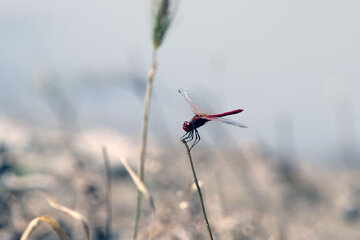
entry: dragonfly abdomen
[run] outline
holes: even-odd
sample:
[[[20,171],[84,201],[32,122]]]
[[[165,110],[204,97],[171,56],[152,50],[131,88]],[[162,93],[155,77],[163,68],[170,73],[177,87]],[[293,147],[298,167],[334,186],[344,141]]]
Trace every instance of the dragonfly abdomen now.
[[[222,117],[235,114],[239,113],[243,111],[243,109],[236,109],[238,110],[234,110],[223,113],[211,115],[207,115],[207,117]]]

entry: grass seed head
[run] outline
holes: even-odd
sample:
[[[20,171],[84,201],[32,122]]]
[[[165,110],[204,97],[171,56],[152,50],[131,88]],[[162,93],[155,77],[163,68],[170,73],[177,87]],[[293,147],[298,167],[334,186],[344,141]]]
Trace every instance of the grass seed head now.
[[[173,19],[173,18],[175,11],[173,7],[174,1],[172,0],[152,0],[152,37],[154,48],[156,49],[161,45],[170,26]]]

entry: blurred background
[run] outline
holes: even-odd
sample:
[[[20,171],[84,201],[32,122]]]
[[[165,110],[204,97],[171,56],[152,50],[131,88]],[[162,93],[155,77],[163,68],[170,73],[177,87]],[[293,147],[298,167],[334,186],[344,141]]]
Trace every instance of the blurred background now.
[[[198,201],[196,194],[192,196],[188,186],[192,181],[183,147],[179,140],[183,134],[182,123],[193,116],[177,88],[187,89],[210,105],[217,113],[243,107],[244,112],[231,118],[249,126],[245,129],[210,123],[199,129],[202,139],[193,151],[209,202],[209,211],[218,235],[226,239],[359,239],[360,233],[354,229],[359,226],[360,186],[356,181],[359,164],[359,119],[360,35],[358,30],[360,1],[323,0],[290,2],[282,0],[260,1],[211,0],[185,1],[180,1],[176,17],[158,54],[159,65],[155,81],[150,117],[148,166],[150,188],[155,194],[161,218],[158,239],[206,239],[201,217],[195,207],[189,213],[199,217],[189,231],[183,211],[192,207],[185,204]],[[115,187],[122,193],[115,194],[114,225],[118,226],[114,234],[119,240],[131,236],[135,189],[116,158],[124,155],[136,170],[139,155],[144,93],[152,55],[150,2],[125,0],[87,1],[1,0],[0,8],[0,139],[2,210],[8,212],[0,220],[0,239],[17,239],[30,219],[48,209],[30,204],[41,199],[32,189],[50,192],[58,186],[59,201],[84,212],[97,206],[99,217],[88,216],[94,227],[94,239],[102,239],[102,221],[103,213],[103,181],[101,146],[107,146],[114,165]],[[46,227],[35,239],[50,237]],[[91,199],[87,210],[79,202]],[[60,181],[71,182],[68,190]],[[179,222],[182,227],[170,225]],[[70,196],[60,195],[62,191]]]

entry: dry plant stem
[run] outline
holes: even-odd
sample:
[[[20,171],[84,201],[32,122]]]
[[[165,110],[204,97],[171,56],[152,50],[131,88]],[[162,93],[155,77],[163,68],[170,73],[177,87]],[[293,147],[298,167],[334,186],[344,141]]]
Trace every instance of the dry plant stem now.
[[[88,222],[84,216],[78,212],[64,206],[57,203],[53,200],[51,198],[47,197],[47,201],[51,207],[60,211],[70,216],[81,223],[83,227],[84,231],[86,235],[86,240],[90,240],[91,239],[90,232],[90,228]]]
[[[111,230],[112,216],[111,195],[111,168],[107,150],[104,146],[102,150],[105,168],[106,176],[105,200],[106,210],[106,214],[105,233],[105,240],[110,240],[111,238]]]
[[[211,229],[206,213],[205,206],[203,200],[201,189],[198,182],[195,170],[190,152],[188,145],[184,139],[182,138],[181,140],[184,144],[187,150],[187,152],[191,166],[193,174],[194,180],[199,196],[202,209],[204,218],[206,222],[207,227],[209,234],[211,240],[213,240],[213,237]]]
[[[157,67],[156,52],[155,48],[153,52],[152,62],[152,66],[148,74],[148,80],[145,97],[144,104],[144,108],[143,125],[142,129],[141,148],[140,152],[139,171],[139,176],[141,181],[144,182],[144,169],[146,154],[147,139],[148,129],[149,111],[150,107],[152,91],[153,84],[153,80],[156,72]],[[141,212],[142,193],[139,190],[137,193],[137,200],[135,220],[134,225],[133,240],[137,238],[139,224]]]

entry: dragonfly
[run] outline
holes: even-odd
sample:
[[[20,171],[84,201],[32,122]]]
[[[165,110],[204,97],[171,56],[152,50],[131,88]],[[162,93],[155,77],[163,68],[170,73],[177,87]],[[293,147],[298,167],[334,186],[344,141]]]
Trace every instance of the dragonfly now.
[[[201,138],[197,129],[202,126],[207,122],[212,121],[219,122],[236,126],[244,128],[248,127],[238,122],[232,120],[224,117],[227,116],[237,114],[245,110],[242,109],[238,109],[222,113],[216,114],[212,114],[206,113],[211,110],[204,110],[204,103],[194,96],[190,94],[187,90],[179,89],[178,92],[182,95],[189,106],[195,115],[193,117],[190,121],[185,121],[182,128],[186,132],[181,139],[187,142],[191,142],[195,137],[195,139],[189,151],[199,142]]]

